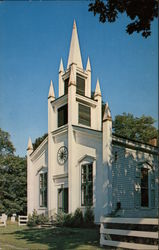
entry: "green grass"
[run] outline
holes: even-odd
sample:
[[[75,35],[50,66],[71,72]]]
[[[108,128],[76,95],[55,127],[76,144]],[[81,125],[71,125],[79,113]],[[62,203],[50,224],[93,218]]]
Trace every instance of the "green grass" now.
[[[45,249],[65,250],[69,249],[82,250],[97,250],[101,249],[99,245],[99,228],[86,229],[68,228],[30,228],[26,226],[20,226],[20,227],[16,224],[8,224],[5,228],[0,226],[0,249],[4,250],[15,249],[23,250],[40,249],[44,250]]]

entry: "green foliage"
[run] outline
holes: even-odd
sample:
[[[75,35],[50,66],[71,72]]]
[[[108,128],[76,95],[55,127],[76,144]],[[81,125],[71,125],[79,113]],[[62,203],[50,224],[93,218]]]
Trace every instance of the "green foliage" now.
[[[94,214],[92,209],[90,208],[92,207],[87,207],[84,215],[84,221],[85,225],[89,227],[89,226],[93,226],[94,224]]]
[[[0,128],[0,214],[5,213],[10,216],[14,213],[19,214],[26,214],[27,201],[26,200],[26,168],[26,158],[19,157],[14,155],[14,151],[15,151],[14,147],[11,141],[10,142],[10,137],[8,133],[3,131]]]
[[[156,0],[128,0],[130,1],[122,0],[105,0],[107,1],[99,0],[95,0],[94,3],[90,3],[89,6],[89,11],[93,11],[94,15],[99,14],[99,21],[103,23],[108,22],[115,22],[119,16],[119,15],[124,13],[133,21],[128,24],[126,30],[126,31],[129,35],[133,33],[134,32],[140,33],[141,31],[142,36],[146,38],[151,35],[151,23],[154,19],[158,17],[158,1]]]
[[[115,134],[126,137],[130,139],[132,139],[147,143],[149,143],[150,140],[154,138],[157,138],[158,134],[157,130],[153,125],[155,121],[151,116],[144,116],[144,115],[139,118],[137,117],[135,117],[131,114],[122,113],[124,114],[122,115],[118,115],[116,116],[114,121],[113,122],[113,130],[115,133]]]
[[[33,149],[35,150],[42,142],[47,136],[49,134],[45,133],[43,136],[36,138],[34,143],[33,144]]]
[[[56,220],[55,224],[58,226],[72,227],[73,225],[73,216],[70,212],[70,214],[67,214],[65,213],[61,211],[56,214],[55,222]]]
[[[27,191],[26,190],[26,158],[21,158],[17,156],[10,155],[5,157],[0,157],[0,198],[1,196],[0,203],[0,213],[4,212],[9,215],[12,215],[13,213],[22,214],[26,214],[26,209],[27,205],[26,196]]]
[[[37,210],[36,212],[35,208],[32,215],[29,215],[27,225],[31,227],[39,225],[42,225],[48,222],[49,221],[48,216],[46,216],[43,214],[37,214]]]
[[[89,206],[86,210],[85,214],[83,219],[83,214],[81,210],[78,208],[75,210],[74,214],[66,214],[63,212],[59,212],[57,215],[56,213],[55,224],[58,226],[73,227],[77,228],[86,227],[92,227],[94,224],[94,215],[92,210]]]
[[[74,213],[73,219],[73,223],[75,227],[81,227],[83,224],[84,220],[83,219],[83,215],[82,211],[78,208],[77,208]]]
[[[14,153],[15,149],[11,141],[10,142],[10,137],[9,133],[4,131],[0,128],[0,156],[5,155],[11,154],[12,155]]]

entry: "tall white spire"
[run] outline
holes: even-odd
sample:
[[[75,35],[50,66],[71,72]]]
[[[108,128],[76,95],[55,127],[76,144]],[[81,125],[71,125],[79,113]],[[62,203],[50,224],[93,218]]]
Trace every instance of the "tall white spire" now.
[[[94,97],[98,95],[101,96],[101,91],[99,81],[99,79],[97,79],[96,87],[94,95]]]
[[[88,57],[86,69],[86,71],[91,71],[91,69],[89,57]]]
[[[105,120],[111,120],[112,119],[110,110],[108,105],[108,101],[105,105],[103,118],[103,122]]]
[[[30,137],[29,137],[27,150],[29,150],[33,151],[33,147],[32,142]]]
[[[59,72],[64,72],[64,70],[62,58],[61,58],[59,70]]]
[[[49,91],[48,98],[53,97],[51,98],[55,98],[55,94],[52,81],[51,79],[50,87]]]
[[[70,47],[68,60],[67,69],[69,68],[70,64],[75,63],[77,64],[77,66],[83,69],[81,54],[80,49],[78,37],[77,29],[75,20],[74,19],[72,34],[71,42]]]

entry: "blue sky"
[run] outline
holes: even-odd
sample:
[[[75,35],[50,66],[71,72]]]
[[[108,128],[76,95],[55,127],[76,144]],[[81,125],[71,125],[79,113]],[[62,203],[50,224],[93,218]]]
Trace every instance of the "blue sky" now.
[[[74,18],[76,20],[80,44],[83,64],[86,68],[87,57],[90,57],[92,72],[92,91],[95,88],[97,76],[99,79],[104,102],[108,101],[113,117],[124,112],[131,113],[138,117],[143,114],[153,116],[157,121],[158,113],[158,73],[157,75],[158,64],[157,21],[153,22],[152,29],[152,34],[150,38],[144,39],[141,35],[135,34],[130,36],[125,33],[125,26],[129,20],[124,16],[120,17],[117,22],[110,24],[102,24],[98,22],[98,17],[94,17],[93,14],[88,12],[88,1],[56,1],[20,2],[0,2],[0,113],[0,127],[11,134],[11,139],[15,146],[17,155],[24,156],[26,153],[28,138],[30,135],[33,141],[47,131],[47,98],[51,79],[53,80],[56,96],[58,93],[58,71],[61,57],[63,58],[64,66],[66,68],[68,56],[73,23]]]

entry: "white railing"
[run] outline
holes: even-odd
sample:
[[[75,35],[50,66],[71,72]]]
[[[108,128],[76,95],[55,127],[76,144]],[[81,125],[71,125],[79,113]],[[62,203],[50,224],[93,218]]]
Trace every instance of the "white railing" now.
[[[1,215],[0,217],[0,226],[6,226],[6,219],[3,219]]]
[[[101,217],[100,238],[100,245],[103,246],[109,246],[129,249],[133,249],[138,250],[138,249],[149,250],[157,250],[159,245],[145,244],[143,239],[143,244],[141,244],[129,242],[129,237],[136,237],[141,239],[141,236],[144,240],[144,238],[148,238],[153,239],[157,241],[158,237],[158,232],[157,228],[155,232],[149,231],[140,231],[132,230],[120,229],[116,229],[115,226],[121,224],[121,225],[125,224],[135,224],[137,228],[137,225],[148,225],[157,226],[158,224],[158,219],[142,218],[117,218],[105,217]],[[116,236],[121,236],[117,238],[119,239],[120,237],[120,240],[112,240],[112,239],[111,235]],[[122,237],[126,237],[126,242],[122,241]],[[111,228],[107,228],[109,224],[110,222],[111,224]],[[114,222],[114,227],[113,225]]]
[[[21,226],[26,225],[28,221],[28,216],[18,216],[18,225]]]

